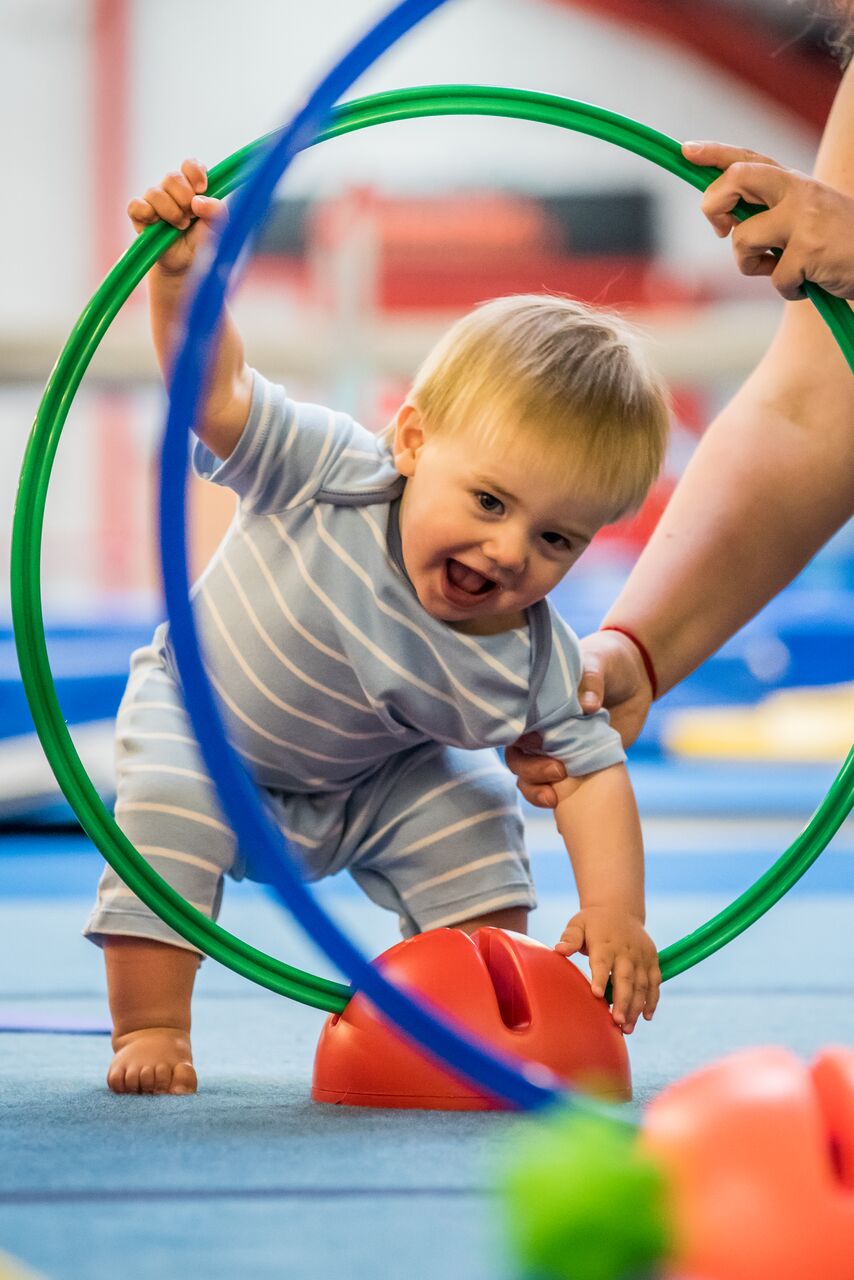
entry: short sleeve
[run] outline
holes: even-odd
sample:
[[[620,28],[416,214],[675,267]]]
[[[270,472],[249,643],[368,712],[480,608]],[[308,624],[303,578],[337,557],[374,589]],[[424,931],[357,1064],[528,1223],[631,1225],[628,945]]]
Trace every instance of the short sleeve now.
[[[526,732],[534,731],[541,734],[543,743],[542,754],[556,757],[564,763],[568,776],[581,776],[625,762],[626,756],[620,736],[610,725],[608,713],[604,709],[592,715],[584,715],[577,692],[582,670],[581,655],[577,637],[550,606],[552,622],[552,647],[548,665],[526,725]]]
[[[296,402],[288,398],[283,387],[269,382],[255,371],[250,410],[246,425],[235,448],[226,460],[220,460],[200,441],[196,442],[192,457],[194,471],[202,478],[230,488],[238,494],[243,509],[254,514],[269,514],[296,507],[316,496],[343,453],[353,441],[369,434],[345,414],[314,404]]]

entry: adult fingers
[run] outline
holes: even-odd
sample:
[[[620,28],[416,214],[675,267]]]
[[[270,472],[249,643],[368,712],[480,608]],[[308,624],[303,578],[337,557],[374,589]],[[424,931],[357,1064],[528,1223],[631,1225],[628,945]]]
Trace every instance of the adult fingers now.
[[[755,259],[767,254],[773,249],[783,250],[788,243],[791,233],[791,215],[781,205],[762,213],[757,214],[741,223],[733,230],[732,243],[734,252],[742,270],[742,263]],[[753,274],[750,270],[745,274]]]
[[[543,754],[533,755],[528,752],[538,749],[542,751],[542,742],[538,735],[526,735],[505,749],[505,761],[512,772],[529,785],[543,784],[561,780],[566,777],[566,771],[562,762]],[[519,744],[527,744],[527,749]]]
[[[790,175],[778,167],[765,164],[749,164],[740,162],[735,164],[707,188],[701,202],[701,209],[719,236],[724,236],[739,223],[731,212],[741,198],[749,203],[772,207],[783,199],[789,189]]]
[[[557,804],[557,796],[553,788],[546,784],[566,778],[566,772],[562,762],[543,755],[532,756],[523,748],[523,744],[530,750],[542,749],[541,735],[532,733],[524,735],[505,749],[504,756],[506,765],[517,777],[517,785],[524,798],[535,807],[554,808]]]
[[[584,715],[595,713],[603,706],[605,691],[604,675],[600,659],[592,653],[583,653],[583,659],[584,663],[582,677],[578,687],[578,696]]]
[[[519,736],[513,745],[513,749],[517,748],[526,752],[535,753],[542,752],[543,741],[542,736],[538,731],[529,731]]]
[[[517,783],[517,787],[524,798],[535,807],[547,809],[556,809],[558,802],[557,794],[552,787],[529,786],[520,779]]]
[[[722,143],[707,141],[686,141],[682,146],[683,155],[694,163],[725,170],[735,163],[759,163],[782,168],[777,161],[751,149]]]
[[[807,259],[793,236],[786,213],[779,207],[755,216],[740,225],[733,234],[733,247],[740,271],[749,276],[770,276],[775,287],[786,300],[795,301],[805,297],[802,286],[807,276]]]
[[[797,301],[804,300],[807,296],[802,286],[809,277],[804,264],[793,251],[789,249],[778,260],[770,255],[768,260],[771,266],[770,275],[772,283],[782,297],[788,301]]]

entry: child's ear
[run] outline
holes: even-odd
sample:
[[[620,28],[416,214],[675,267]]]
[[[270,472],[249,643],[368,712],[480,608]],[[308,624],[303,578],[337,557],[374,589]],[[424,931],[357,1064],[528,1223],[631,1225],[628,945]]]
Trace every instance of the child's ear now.
[[[393,454],[396,467],[399,473],[408,477],[414,475],[419,454],[425,440],[425,435],[419,411],[415,405],[407,400],[399,409],[394,420]]]

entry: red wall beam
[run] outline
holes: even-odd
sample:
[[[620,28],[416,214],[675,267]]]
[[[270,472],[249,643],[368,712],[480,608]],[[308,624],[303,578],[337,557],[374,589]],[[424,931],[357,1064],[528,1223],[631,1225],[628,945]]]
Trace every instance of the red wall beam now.
[[[129,225],[126,216],[128,173],[130,70],[129,63],[130,0],[90,0],[92,94],[91,155],[95,201],[93,219],[94,254],[93,263],[98,281],[114,263],[127,245]]]
[[[129,227],[126,210],[129,197],[127,156],[130,143],[130,80],[129,45],[131,0],[90,0],[90,63],[92,75],[90,155],[94,196],[92,220],[93,250],[92,263],[99,282],[127,247]],[[131,430],[129,397],[123,390],[102,390],[92,402],[92,423],[95,457],[96,593],[113,600],[137,586],[139,554],[136,544],[139,516],[140,461]]]

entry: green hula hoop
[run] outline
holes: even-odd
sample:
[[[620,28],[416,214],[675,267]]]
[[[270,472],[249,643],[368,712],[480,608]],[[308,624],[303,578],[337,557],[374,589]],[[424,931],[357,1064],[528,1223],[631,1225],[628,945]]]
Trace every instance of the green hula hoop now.
[[[221,928],[188,904],[138,853],[105,809],[80,760],[64,722],[48,660],[41,599],[40,552],[47,489],[57,446],[72,400],[98,344],[124,302],[178,232],[162,223],[146,230],[115,265],[81,314],[52,372],[34,422],[22,466],[13,527],[11,572],[13,620],[22,679],[40,740],[59,783],[88,836],[131,890],[188,942],[241,975],[277,993],[330,1012],[341,1012],[352,994],[350,987],[299,970],[262,952]],[[720,172],[688,163],[675,139],[599,107],[550,95],[514,89],[462,85],[419,87],[374,95],[339,105],[316,142],[389,121],[440,115],[490,115],[534,121],[601,138],[652,161],[702,191]],[[741,933],[774,905],[817,859],[854,805],[854,748],[807,827],[778,861],[729,907],[659,955],[665,980],[691,967]],[[854,372],[854,315],[844,301],[808,284],[807,293],[824,318]],[[265,136],[233,154],[209,172],[209,194],[222,198],[238,185],[245,167],[268,140]],[[734,212],[742,219],[759,210],[743,204]]]

